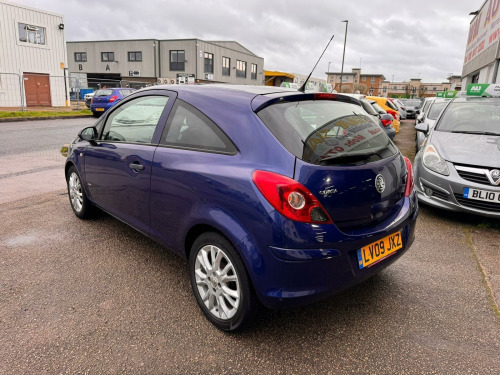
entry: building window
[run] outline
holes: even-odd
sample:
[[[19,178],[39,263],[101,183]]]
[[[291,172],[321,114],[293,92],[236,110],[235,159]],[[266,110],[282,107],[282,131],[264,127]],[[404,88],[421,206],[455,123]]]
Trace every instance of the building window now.
[[[437,87],[433,87],[433,91],[437,91]]]
[[[383,88],[383,92],[386,93],[387,89],[388,88],[384,86]]]
[[[18,23],[19,37],[19,41],[32,44],[42,45],[46,45],[46,29],[43,27],[36,26],[23,23]]]
[[[371,83],[375,83],[375,77],[371,77]]]
[[[170,50],[170,70],[173,71],[184,71],[185,69],[185,51],[183,50]]]
[[[74,54],[75,62],[87,62],[87,53],[85,52],[77,52]]]
[[[138,51],[134,51],[136,52],[128,52],[128,61],[137,61],[141,62],[142,60],[142,52]]]
[[[222,75],[225,76],[230,76],[231,62],[230,58],[226,57],[223,57],[222,60]]]
[[[251,78],[252,80],[256,80],[257,78],[257,64],[251,64]]]
[[[247,74],[247,63],[244,61],[237,60],[236,69],[236,77],[242,78],[246,78]]]
[[[101,52],[101,61],[104,62],[113,62],[114,60],[114,52]]]
[[[344,83],[348,81],[348,76],[342,76],[342,82]]]
[[[394,86],[393,89],[396,90],[399,88],[396,86]]]
[[[362,81],[366,81],[366,77],[362,77]]]
[[[213,67],[214,67],[213,62],[214,55],[210,53],[205,52],[204,55],[204,72],[207,73],[212,73],[214,72]]]

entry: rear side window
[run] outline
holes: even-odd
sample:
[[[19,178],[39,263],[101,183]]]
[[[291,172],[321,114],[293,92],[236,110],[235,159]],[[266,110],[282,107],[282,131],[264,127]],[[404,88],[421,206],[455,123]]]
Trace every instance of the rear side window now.
[[[380,114],[386,114],[387,112],[381,107],[380,106],[377,102],[373,102],[371,103],[374,109]]]
[[[258,115],[270,130],[287,149],[297,157],[307,162],[320,165],[364,163],[388,157],[395,154],[397,150],[379,125],[372,120],[361,107],[354,104],[337,101],[323,100],[310,100],[298,102],[288,102],[272,105],[261,110]]]
[[[161,138],[161,144],[174,147],[221,153],[233,154],[237,151],[235,146],[223,131],[211,120],[197,109],[182,100],[177,100],[167,122],[167,126]]]
[[[377,112],[372,106],[369,101],[365,99],[361,99],[360,102],[363,108],[368,114],[372,115],[376,115],[378,114]]]
[[[392,102],[389,100],[387,100],[386,103],[387,106],[393,110],[398,111],[398,109],[396,105]]]
[[[97,90],[94,95],[95,97],[99,97],[108,96],[112,95],[113,91],[112,89],[100,89],[102,90]]]

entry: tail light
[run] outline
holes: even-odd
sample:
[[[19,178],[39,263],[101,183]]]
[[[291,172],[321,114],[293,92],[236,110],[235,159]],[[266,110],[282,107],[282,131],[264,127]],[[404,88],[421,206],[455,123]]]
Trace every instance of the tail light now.
[[[90,103],[91,101],[91,105],[93,103],[94,99],[92,96]]]
[[[257,170],[253,174],[252,179],[259,190],[270,204],[279,212],[284,216],[292,220],[309,223],[314,223],[331,224],[332,220],[319,202],[311,192],[304,186],[298,182],[285,176],[275,173]]]
[[[407,197],[411,194],[414,188],[414,180],[413,176],[412,165],[410,161],[407,157],[404,157],[405,165],[406,163],[407,173],[406,186],[404,195]]]
[[[109,99],[109,103],[111,103],[117,100],[118,99],[118,95],[114,95]]]
[[[384,127],[389,127],[392,123],[393,120],[383,119],[381,119],[381,121]]]

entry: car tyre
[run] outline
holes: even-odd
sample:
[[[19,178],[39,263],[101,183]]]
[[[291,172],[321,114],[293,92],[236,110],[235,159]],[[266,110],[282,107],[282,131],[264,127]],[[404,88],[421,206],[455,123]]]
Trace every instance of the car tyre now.
[[[96,112],[92,112],[92,115],[97,118],[98,118],[102,115],[100,113]]]
[[[93,217],[94,212],[95,208],[90,201],[87,196],[83,187],[81,179],[75,166],[69,168],[67,175],[67,182],[68,194],[71,206],[76,216],[81,219],[88,219]]]
[[[258,307],[258,302],[245,266],[241,258],[233,246],[225,237],[213,232],[208,232],[199,236],[193,243],[189,258],[189,269],[191,286],[198,304],[206,317],[218,328],[223,331],[232,332],[240,331],[247,327],[256,314]]]

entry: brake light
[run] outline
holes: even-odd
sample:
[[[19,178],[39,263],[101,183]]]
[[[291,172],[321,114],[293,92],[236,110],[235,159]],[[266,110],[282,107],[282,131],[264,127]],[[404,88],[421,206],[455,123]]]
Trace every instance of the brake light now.
[[[391,125],[392,124],[392,120],[385,119],[381,119],[381,121],[384,127],[387,127]]]
[[[109,103],[111,103],[117,100],[119,98],[117,97],[119,96],[115,95],[113,96],[109,99]]]
[[[91,102],[92,105],[94,98],[92,96],[90,103]]]
[[[319,202],[315,197],[305,186],[294,180],[282,175],[270,172],[257,170],[253,174],[252,179],[259,190],[270,204],[279,212],[284,216],[292,220],[309,223],[314,223],[331,224],[332,220]]]
[[[314,99],[317,100],[334,100],[338,99],[338,98],[337,94],[327,93],[315,93],[314,95]]]
[[[412,165],[410,161],[407,157],[403,157],[406,165],[407,171],[407,175],[406,186],[404,195],[407,197],[411,194],[414,188],[414,181],[413,176]]]

